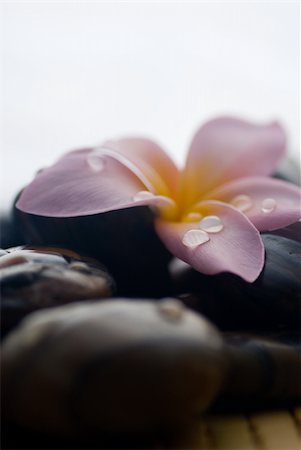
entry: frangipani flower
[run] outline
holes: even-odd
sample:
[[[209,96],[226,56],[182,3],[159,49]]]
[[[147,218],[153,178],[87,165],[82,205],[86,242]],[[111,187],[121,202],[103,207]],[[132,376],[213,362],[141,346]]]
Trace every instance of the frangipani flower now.
[[[232,272],[251,282],[257,278],[264,266],[264,248],[259,232],[283,227],[295,222],[300,218],[301,191],[298,187],[290,183],[270,178],[284,153],[285,137],[283,130],[276,122],[263,127],[232,118],[221,118],[209,122],[199,129],[191,143],[185,167],[181,172],[166,153],[154,142],[141,138],[129,138],[105,142],[101,147],[74,151],[66,154],[53,166],[42,171],[23,192],[17,204],[18,209],[28,213],[51,217],[70,217],[92,215],[125,208],[147,205],[155,207],[156,212],[155,225],[157,234],[170,252],[204,274],[216,274],[222,272]]]

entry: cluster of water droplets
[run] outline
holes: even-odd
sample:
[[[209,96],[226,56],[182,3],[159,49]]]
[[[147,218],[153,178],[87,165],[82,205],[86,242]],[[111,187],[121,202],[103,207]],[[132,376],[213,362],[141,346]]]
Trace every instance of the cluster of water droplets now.
[[[191,212],[184,217],[183,222],[194,222],[199,221],[199,228],[191,229],[185,233],[182,239],[182,243],[186,246],[192,248],[196,247],[209,241],[211,233],[218,233],[222,231],[224,227],[224,225],[220,217],[213,215],[207,216],[202,218],[201,214],[197,212]],[[230,204],[242,212],[250,210],[253,206],[253,202],[250,196],[244,195],[238,195],[231,200]],[[265,198],[261,203],[261,212],[265,214],[271,213],[277,206],[275,198]]]
[[[223,230],[224,226],[222,220],[218,216],[214,215],[209,215],[211,216],[206,216],[199,221],[198,228],[189,230],[185,233],[182,239],[183,244],[188,247],[192,248],[205,243],[209,241],[211,233],[218,233]],[[194,214],[196,218],[198,213],[190,213],[192,219]]]
[[[247,211],[253,207],[253,202],[251,198],[247,195],[238,195],[232,199],[230,203],[236,208],[242,212],[246,212]],[[277,206],[276,201],[274,198],[265,198],[261,203],[261,212],[265,213],[266,214],[271,213],[276,207]]]

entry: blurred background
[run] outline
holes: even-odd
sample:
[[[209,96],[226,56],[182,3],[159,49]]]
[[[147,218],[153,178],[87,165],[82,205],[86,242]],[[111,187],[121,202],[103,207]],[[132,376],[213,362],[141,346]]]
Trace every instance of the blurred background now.
[[[87,2],[12,2],[1,3],[2,34],[1,93],[2,126],[1,141],[1,209],[7,208],[18,190],[31,179],[37,170],[51,163],[66,150],[98,144],[107,138],[125,135],[145,135],[157,141],[182,166],[192,134],[201,123],[217,115],[230,114],[261,122],[278,119],[287,127],[289,152],[297,159],[299,154],[299,2],[226,2],[162,2]]]

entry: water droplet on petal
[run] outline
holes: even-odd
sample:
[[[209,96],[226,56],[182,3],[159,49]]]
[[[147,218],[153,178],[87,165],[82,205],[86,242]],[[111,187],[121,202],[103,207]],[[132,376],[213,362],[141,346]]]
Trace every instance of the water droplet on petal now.
[[[154,194],[149,191],[140,191],[133,196],[133,200],[138,202],[139,201],[146,200],[154,197]]]
[[[88,164],[92,170],[92,171],[97,172],[99,172],[103,170],[105,162],[104,163],[104,158],[100,155],[94,154],[92,154],[88,156],[87,160]]]
[[[270,213],[274,210],[276,206],[276,202],[275,199],[271,198],[267,198],[263,200],[261,207],[261,211],[264,213]]]
[[[205,217],[201,220],[199,225],[201,229],[209,233],[216,233],[220,232],[223,228],[224,226],[222,220],[217,216],[211,215],[213,216],[207,216]]]
[[[210,239],[207,233],[204,231],[197,229],[193,229],[186,232],[182,239],[182,243],[186,246],[192,248],[205,243],[206,242]]]
[[[201,220],[202,216],[202,214],[198,212],[191,212],[189,213],[183,217],[182,221],[185,222],[199,222]]]
[[[253,203],[250,197],[246,195],[239,195],[235,197],[231,200],[232,207],[233,206],[242,212],[244,212],[250,209],[253,205]]]

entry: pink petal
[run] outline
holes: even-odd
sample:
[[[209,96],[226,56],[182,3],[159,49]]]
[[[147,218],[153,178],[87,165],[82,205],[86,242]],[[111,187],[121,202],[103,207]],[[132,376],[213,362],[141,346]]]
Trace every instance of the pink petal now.
[[[153,205],[164,208],[173,202],[163,196],[157,196],[149,192],[143,181],[143,174],[139,177],[139,169],[134,173],[131,169],[115,158],[107,155],[100,156],[92,150],[81,150],[66,154],[53,166],[42,171],[22,193],[16,205],[19,209],[28,213],[52,217],[67,217],[89,215],[135,206],[155,204]],[[148,193],[136,196],[140,191]]]
[[[269,175],[274,172],[278,163],[284,152],[285,144],[285,136],[282,127],[274,122],[265,126],[252,124],[248,122],[232,118],[221,118],[210,121],[198,130],[191,144],[183,177],[183,197],[186,205],[196,202],[205,193],[230,180],[255,175]]]
[[[204,216],[215,215],[221,219],[224,226],[221,232],[215,233],[208,233],[210,240],[194,248],[190,248],[184,245],[182,240],[186,232],[192,229],[199,229],[199,222],[189,223],[183,223],[167,222],[157,219],[156,224],[157,233],[170,252],[175,256],[190,264],[194,268],[199,271],[206,274],[216,274],[222,272],[231,272],[240,276],[247,281],[252,282],[258,277],[263,267],[264,261],[264,248],[258,231],[244,215],[232,207],[219,202],[208,201],[200,203],[199,210]]]
[[[257,229],[261,231],[273,230],[287,226],[295,222],[301,218],[301,189],[293,184],[283,181],[275,179],[262,177],[249,177],[236,180],[221,186],[206,196],[207,199],[212,199],[230,203],[238,196],[244,195],[249,197],[251,201],[251,207],[244,212]],[[265,199],[271,199],[266,203],[274,207],[264,213]]]
[[[134,138],[133,137],[114,140],[105,142],[101,147],[108,148],[115,151],[124,156],[138,167],[152,182],[157,191],[164,195],[175,197],[178,187],[179,171],[170,157],[155,143],[148,139],[142,138]]]

